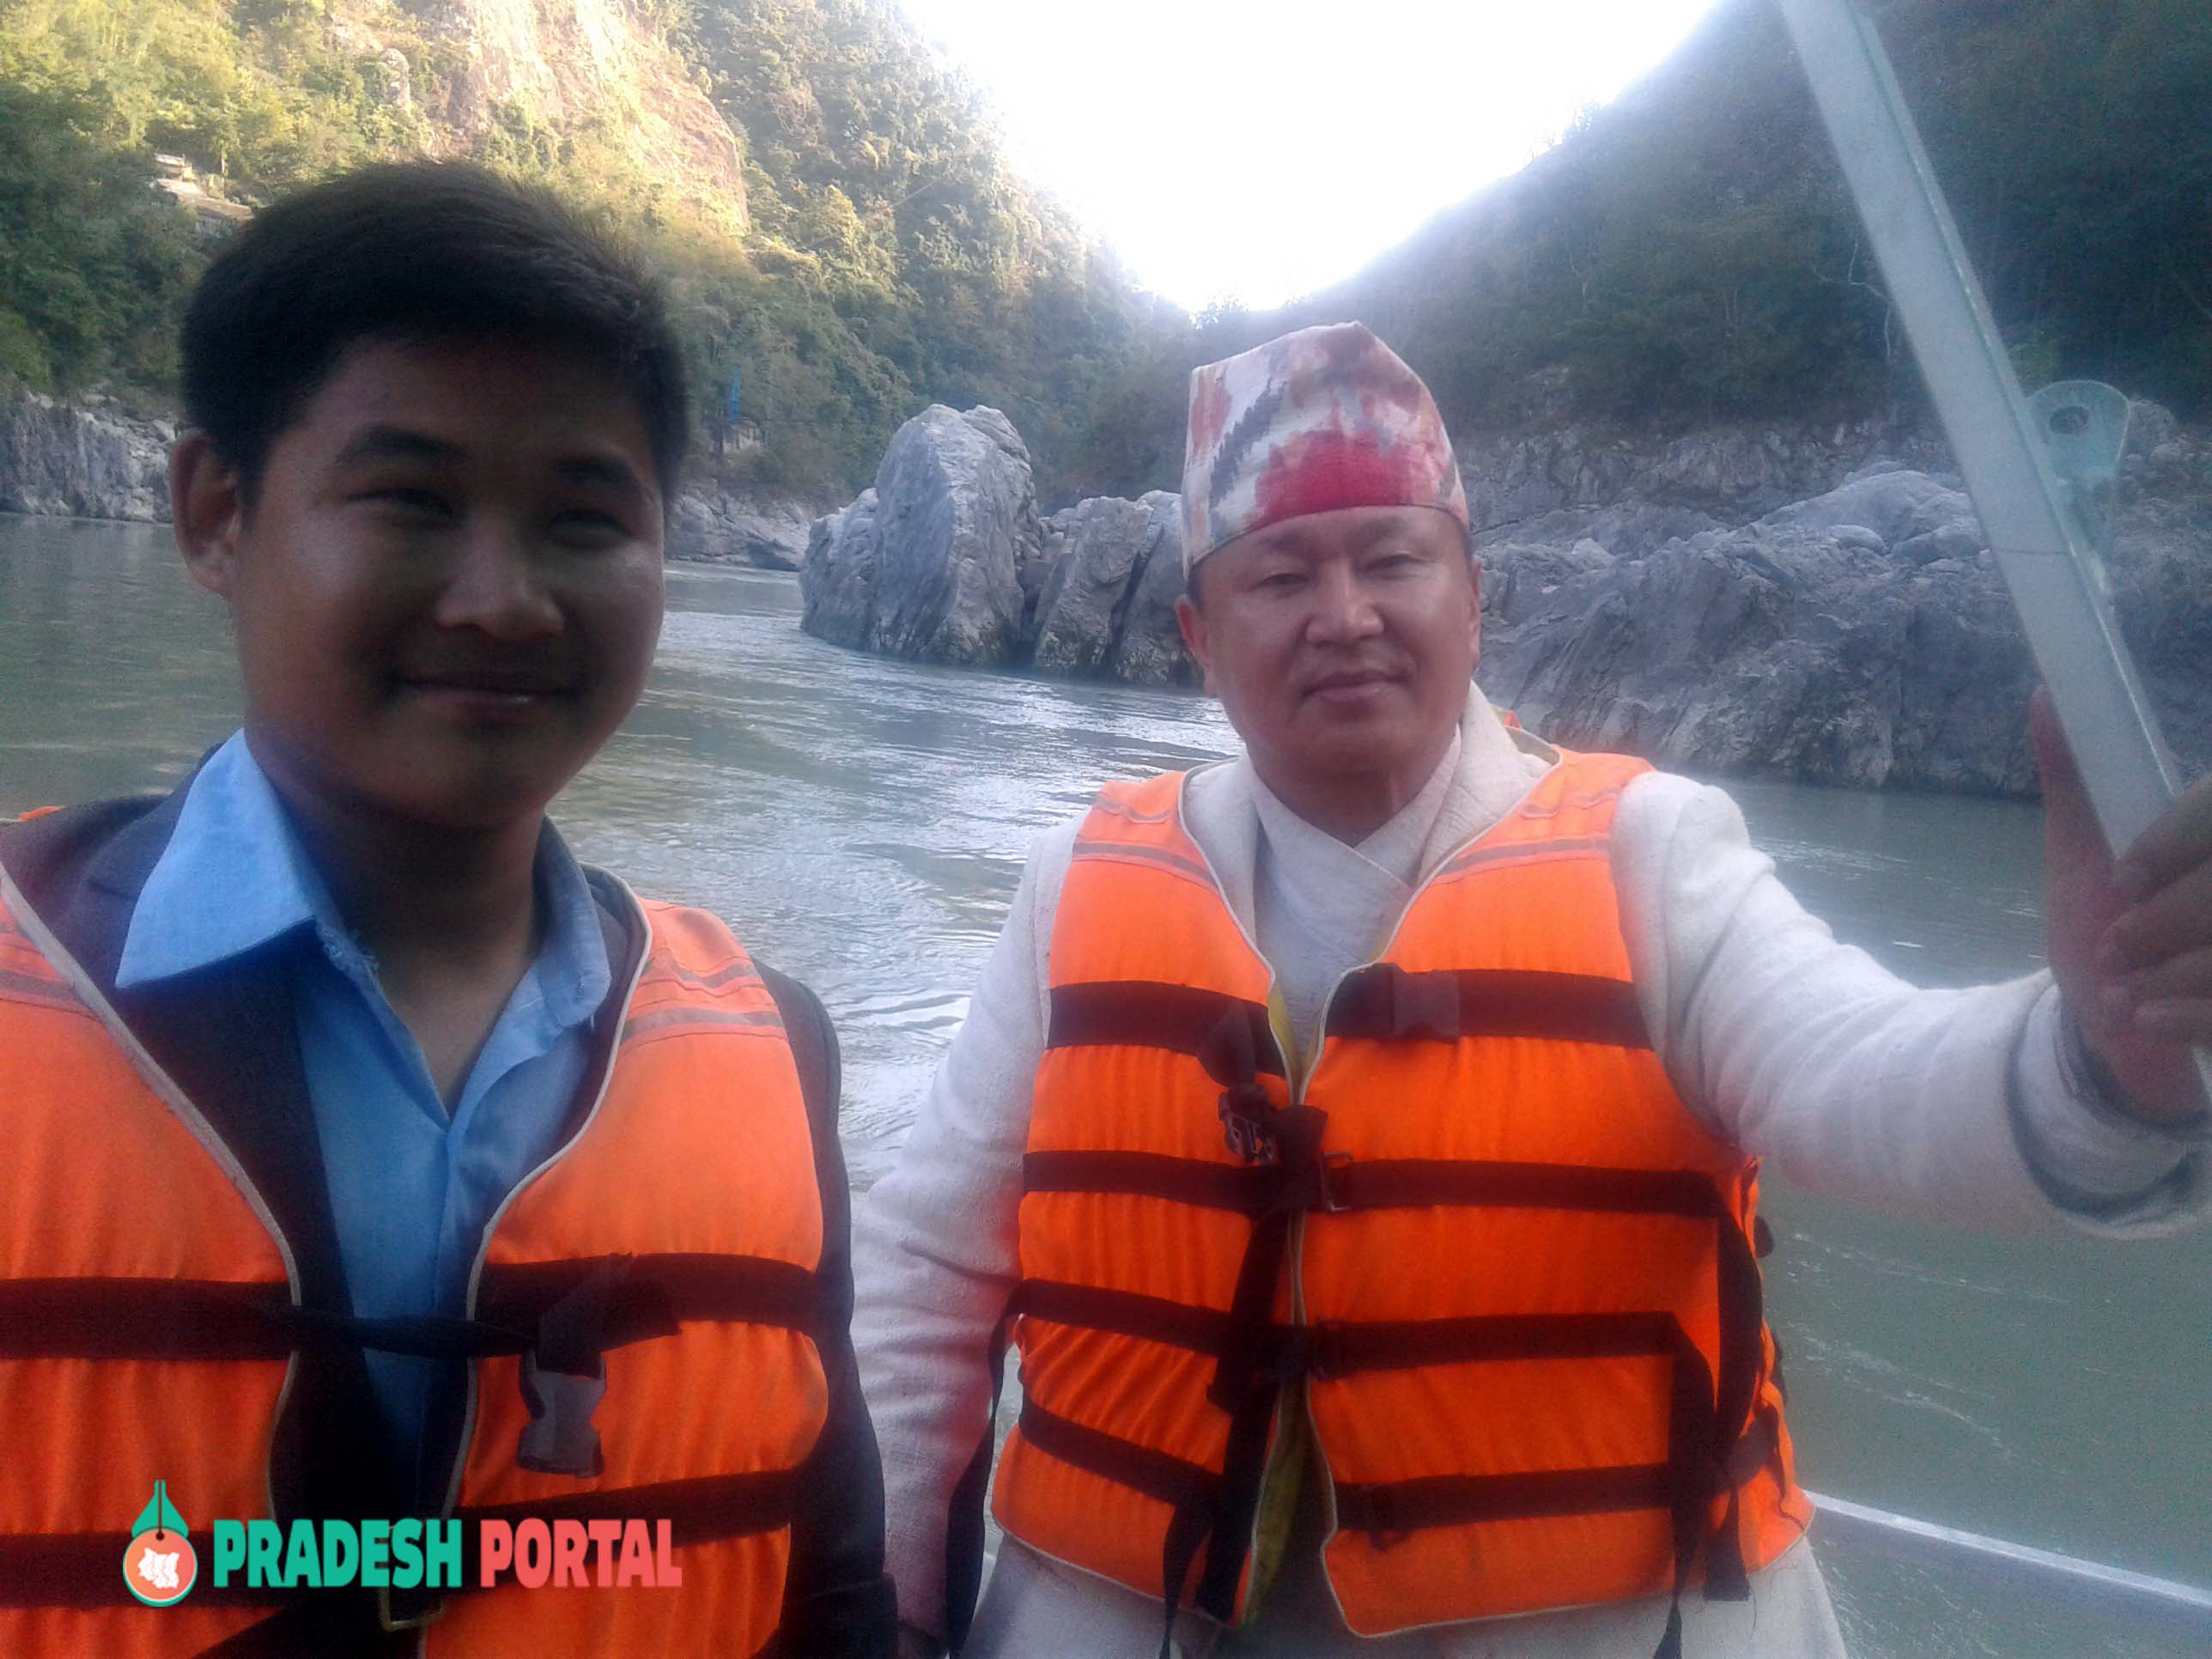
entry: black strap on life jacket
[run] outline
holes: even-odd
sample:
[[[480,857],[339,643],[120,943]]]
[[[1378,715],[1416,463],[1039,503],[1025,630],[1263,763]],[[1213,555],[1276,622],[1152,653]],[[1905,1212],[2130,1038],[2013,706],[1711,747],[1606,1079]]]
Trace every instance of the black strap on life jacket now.
[[[1219,1486],[1202,1499],[1194,1495],[1175,1505],[1163,1551],[1164,1617],[1160,1659],[1170,1652],[1175,1619],[1200,1549],[1205,1555],[1194,1595],[1197,1605],[1225,1620],[1231,1614],[1249,1549],[1273,1434],[1281,1388],[1267,1364],[1276,1288],[1282,1277],[1294,1218],[1304,1206],[1293,1199],[1320,1164],[1326,1113],[1302,1103],[1278,1106],[1259,1081],[1262,1058],[1279,1054],[1270,1032],[1263,1039],[1240,1010],[1231,1009],[1200,1044],[1195,1057],[1221,1090],[1218,1107],[1225,1143],[1257,1176],[1255,1189],[1258,1199],[1206,1397],[1231,1417]]]
[[[1534,1504],[1530,1515],[1663,1506],[1673,1518],[1676,1595],[1659,1655],[1672,1659],[1680,1648],[1679,1596],[1703,1545],[1709,1597],[1747,1597],[1737,1488],[1778,1455],[1778,1434],[1753,1408],[1764,1352],[1761,1284],[1753,1251],[1723,1195],[1703,1173],[1446,1160],[1360,1160],[1321,1149],[1327,1115],[1306,1104],[1279,1105],[1259,1079],[1284,1071],[1262,1009],[1236,999],[1154,984],[1111,982],[1054,988],[1048,1046],[1145,1046],[1193,1054],[1218,1085],[1224,1141],[1238,1164],[1139,1152],[1033,1152],[1024,1157],[1024,1191],[1133,1194],[1244,1214],[1253,1221],[1231,1310],[1221,1314],[1079,1286],[1024,1284],[1017,1301],[1034,1316],[1191,1347],[1217,1358],[1208,1399],[1231,1415],[1229,1445],[1215,1485],[1139,1483],[1150,1449],[1040,1416],[1053,1455],[1160,1497],[1173,1508],[1162,1571],[1168,1636],[1198,1550],[1207,1552],[1194,1602],[1218,1619],[1231,1617],[1258,1499],[1280,1383],[1305,1371],[1334,1376],[1389,1362],[1425,1364],[1468,1358],[1620,1352],[1620,1342],[1671,1361],[1668,1458],[1661,1465],[1492,1482],[1456,1480],[1338,1491],[1343,1523],[1386,1538],[1416,1526],[1511,1517]],[[1273,1324],[1273,1306],[1292,1218],[1302,1212],[1436,1206],[1497,1206],[1674,1216],[1713,1222],[1718,1240],[1719,1379],[1669,1315],[1621,1316],[1646,1323],[1631,1332],[1595,1315],[1542,1322],[1466,1320],[1322,1326],[1304,1335]],[[1523,1036],[1648,1049],[1650,1042],[1631,983],[1590,975],[1482,970],[1413,973],[1382,963],[1347,975],[1329,1004],[1328,1034],[1349,1039],[1455,1042],[1468,1036]],[[1707,1505],[1717,1491],[1729,1493],[1723,1522],[1707,1539]]]
[[[1679,1595],[1706,1540],[1708,1504],[1724,1462],[1717,1456],[1713,1382],[1702,1354],[1669,1314],[1510,1316],[1271,1328],[1264,1376],[1270,1381],[1477,1361],[1615,1357],[1656,1357],[1670,1364],[1668,1458],[1661,1463],[1491,1476],[1437,1477],[1389,1483],[1339,1483],[1333,1491],[1340,1525],[1370,1534],[1381,1548],[1419,1528],[1655,1508],[1669,1514],[1677,1598],[1659,1654],[1680,1652]],[[1195,1553],[1241,1513],[1227,1460],[1219,1472],[1074,1422],[1030,1400],[1022,1407],[1021,1431],[1037,1450],[1169,1504],[1173,1516],[1164,1547],[1163,1579],[1170,1629]],[[1195,1318],[1156,1299],[1035,1281],[1023,1288],[1019,1309],[1032,1316],[1184,1345],[1211,1353],[1232,1339],[1225,1316]],[[1766,1466],[1773,1449],[1764,1424],[1732,1449],[1723,1475],[1731,1490]],[[1221,1618],[1228,1610],[1199,1603]]]
[[[422,1357],[465,1359],[534,1352],[549,1369],[587,1375],[604,1352],[673,1333],[683,1321],[759,1322],[814,1334],[821,1325],[823,1293],[815,1274],[792,1264],[759,1258],[696,1253],[585,1258],[486,1267],[479,1287],[477,1319],[422,1316],[364,1318],[293,1305],[283,1284],[118,1278],[72,1278],[0,1280],[0,1358],[58,1358],[161,1360],[280,1360],[301,1346],[328,1342]]]
[[[823,1322],[822,1291],[816,1275],[790,1264],[750,1257],[675,1254],[591,1258],[486,1268],[477,1297],[480,1318],[358,1318],[293,1305],[284,1285],[103,1278],[0,1280],[0,1358],[165,1360],[277,1360],[311,1345],[331,1344],[454,1360],[528,1353],[543,1370],[576,1376],[596,1374],[606,1351],[672,1333],[684,1321],[745,1322],[817,1333]],[[584,1493],[518,1506],[518,1514],[583,1516],[649,1515],[671,1518],[676,1540],[728,1536],[785,1522],[793,1510],[789,1472]],[[127,1596],[117,1569],[127,1534],[0,1534],[0,1606],[108,1606]],[[362,1628],[366,1615],[338,1597],[209,1585],[194,1592],[203,1601],[295,1603],[291,1611],[241,1632],[242,1652],[337,1651],[339,1633]]]
[[[1695,1172],[1638,1170],[1526,1163],[1405,1159],[1354,1160],[1348,1153],[1326,1152],[1309,1169],[1248,1168],[1160,1154],[1109,1152],[1028,1152],[1023,1160],[1025,1193],[1107,1193],[1138,1195],[1256,1216],[1275,1209],[1342,1211],[1439,1206],[1556,1209],[1604,1213],[1673,1216],[1698,1219],[1730,1218],[1711,1180]]]
[[[1518,1036],[1647,1049],[1650,1044],[1632,982],[1598,976],[1511,969],[1407,971],[1394,963],[1377,963],[1352,972],[1337,988],[1328,1006],[1328,1030],[1331,1037],[1455,1042],[1463,1037]],[[1079,982],[1053,987],[1046,1047],[1121,1046],[1160,1048],[1195,1055],[1218,1043],[1249,1044],[1253,1067],[1259,1074],[1284,1075],[1265,1005],[1186,987],[1133,981]],[[1228,1028],[1243,1026],[1242,1038]]]
[[[1152,981],[1093,981],[1054,987],[1051,991],[1047,1048],[1136,1046],[1197,1055],[1210,1044],[1225,1041],[1241,1044],[1255,1071],[1280,1077],[1284,1073],[1266,1005],[1203,990]],[[1231,1029],[1242,1026],[1241,1036],[1230,1036]]]
[[[1527,970],[1486,969],[1411,971],[1383,961],[1348,974],[1329,1001],[1327,1030],[1331,1037],[1452,1042],[1468,1037],[1522,1037],[1647,1049],[1650,1044],[1632,982],[1599,976]]]

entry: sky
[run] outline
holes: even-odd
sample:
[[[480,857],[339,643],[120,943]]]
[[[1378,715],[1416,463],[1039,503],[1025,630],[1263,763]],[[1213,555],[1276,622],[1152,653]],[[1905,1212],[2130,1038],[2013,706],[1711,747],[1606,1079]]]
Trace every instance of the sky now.
[[[1220,301],[1268,308],[1347,276],[1449,204],[1527,163],[1589,106],[1606,102],[1668,55],[1716,0],[899,0],[907,16],[986,93],[1000,114],[1016,170],[1054,195],[1115,250],[1139,283],[1194,311]]]

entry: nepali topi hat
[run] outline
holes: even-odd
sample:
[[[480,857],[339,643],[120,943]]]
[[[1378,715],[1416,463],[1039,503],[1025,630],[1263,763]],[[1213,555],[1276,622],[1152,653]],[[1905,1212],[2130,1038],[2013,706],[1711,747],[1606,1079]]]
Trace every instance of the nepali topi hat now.
[[[1340,508],[1370,505],[1437,507],[1466,527],[1469,514],[1449,436],[1429,389],[1394,352],[1362,324],[1308,327],[1192,372],[1182,499],[1184,570],[1242,536],[1289,519]]]

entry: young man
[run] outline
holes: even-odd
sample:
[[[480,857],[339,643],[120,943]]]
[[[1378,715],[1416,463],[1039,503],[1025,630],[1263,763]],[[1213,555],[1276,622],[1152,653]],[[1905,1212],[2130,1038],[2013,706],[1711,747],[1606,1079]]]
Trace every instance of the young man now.
[[[682,361],[653,285],[552,204],[471,168],[428,164],[368,169],[294,197],[259,217],[216,260],[194,297],[183,337],[188,428],[171,460],[174,531],[191,578],[230,605],[243,683],[245,725],[170,796],[76,805],[0,830],[0,1376],[11,1451],[0,1463],[0,1650],[11,1654],[870,1654],[891,1644],[878,1469],[848,1341],[850,1289],[834,1036],[813,995],[754,961],[714,916],[648,902],[572,858],[544,810],[622,723],[644,687],[662,615],[664,521],[687,433]],[[214,1582],[210,1527],[219,1518],[283,1522],[288,1574],[313,1566],[296,1524],[459,1518],[462,1572],[349,1589]],[[158,1481],[203,1563],[197,1592],[162,1612],[137,1606],[118,1563]],[[480,1585],[480,1522],[584,1522],[589,1544],[544,1592]]]
[[[1164,1624],[1189,1653],[1592,1659],[1840,1656],[1840,1638],[1809,1549],[1758,1270],[1757,1158],[1803,1184],[1953,1221],[2142,1233],[2203,1214],[2206,1132],[2186,1046],[2212,1036],[2212,787],[2201,785],[2113,871],[2049,723],[2038,725],[2051,823],[2051,972],[1969,992],[1917,992],[1835,940],[1781,888],[1727,796],[1620,757],[1572,754],[1508,729],[1470,687],[1480,617],[1460,479],[1427,389],[1364,328],[1305,330],[1194,374],[1185,485],[1186,638],[1246,745],[1237,762],[1104,789],[1087,814],[1039,841],[1006,927],[897,1168],[874,1188],[858,1227],[860,1364],[885,1451],[891,1563],[911,1652],[959,1640],[970,1609],[994,1328],[1011,1314],[1021,1351],[1022,1416],[998,1464],[994,1509],[1006,1536],[965,1652],[1124,1656],[1162,1649]]]

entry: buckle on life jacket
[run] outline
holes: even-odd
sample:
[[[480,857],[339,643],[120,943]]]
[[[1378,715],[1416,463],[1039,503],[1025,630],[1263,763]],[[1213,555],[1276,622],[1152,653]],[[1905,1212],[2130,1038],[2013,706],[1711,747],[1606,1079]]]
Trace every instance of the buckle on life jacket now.
[[[1407,971],[1394,962],[1378,962],[1355,971],[1339,989],[1329,1010],[1329,1029],[1334,1035],[1370,1039],[1456,1041],[1463,1031],[1462,1003],[1459,975],[1449,970]]]
[[[519,1466],[536,1473],[593,1478],[605,1472],[604,1451],[592,1417],[606,1390],[604,1352],[608,1306],[614,1287],[630,1268],[631,1257],[618,1255],[605,1258],[540,1316],[533,1346],[521,1356],[520,1383],[531,1418],[519,1437],[516,1456]]]
[[[1449,972],[1408,973],[1395,963],[1378,963],[1376,969],[1384,981],[1389,1034],[1392,1037],[1455,1041],[1462,1031],[1460,990],[1456,975]]]
[[[1243,1162],[1251,1165],[1273,1165],[1279,1161],[1279,1148],[1275,1131],[1269,1121],[1279,1111],[1263,1087],[1255,1081],[1233,1085],[1220,1094],[1218,1108],[1227,1149]]]
[[[389,1584],[378,1586],[376,1601],[380,1627],[388,1634],[422,1628],[441,1618],[447,1610],[445,1595],[418,1589],[398,1591],[399,1597],[408,1610],[396,1611],[393,1605],[394,1592]]]
[[[1334,1151],[1322,1154],[1317,1164],[1317,1207],[1327,1213],[1342,1213],[1353,1207],[1348,1188],[1355,1159],[1348,1152]]]
[[[607,1389],[605,1376],[587,1377],[544,1370],[535,1352],[522,1356],[520,1386],[532,1417],[519,1437],[515,1461],[522,1468],[535,1473],[592,1478],[605,1473],[604,1450],[592,1417]]]
[[[1355,1528],[1366,1534],[1371,1546],[1377,1553],[1387,1551],[1405,1541],[1410,1535],[1410,1528],[1398,1524],[1399,1507],[1395,1493],[1388,1486],[1380,1487],[1368,1493],[1360,1524]]]
[[[1326,1381],[1341,1376],[1347,1369],[1346,1328],[1341,1321],[1322,1321],[1309,1323],[1275,1327],[1263,1358],[1253,1372],[1253,1382],[1271,1386],[1293,1382],[1310,1377]]]

